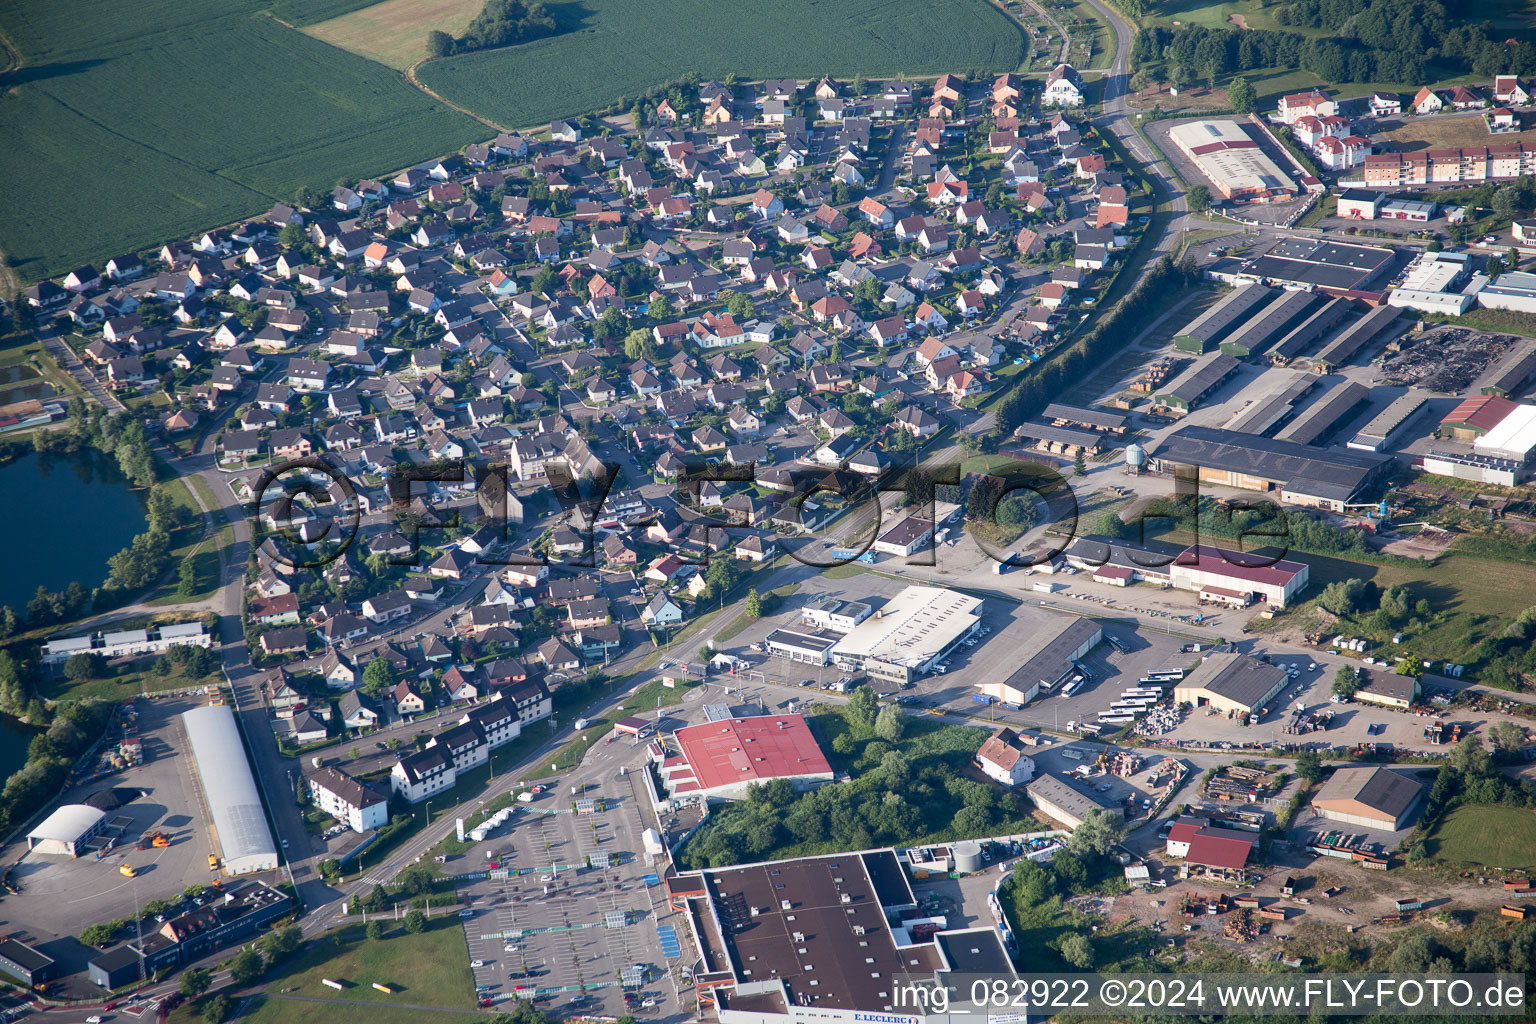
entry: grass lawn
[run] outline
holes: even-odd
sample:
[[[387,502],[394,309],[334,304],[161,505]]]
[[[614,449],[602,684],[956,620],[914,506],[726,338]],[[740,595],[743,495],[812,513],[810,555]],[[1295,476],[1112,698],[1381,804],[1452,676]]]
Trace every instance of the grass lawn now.
[[[1536,130],[1498,135],[1489,134],[1482,116],[1460,117],[1405,118],[1399,121],[1382,122],[1383,136],[1397,145],[1401,151],[1410,152],[1431,148],[1500,145],[1516,142],[1531,144],[1536,141]]]
[[[1536,811],[1514,807],[1465,805],[1451,812],[1429,840],[1433,861],[1450,865],[1486,866],[1513,869],[1536,869]]]
[[[706,79],[734,74],[744,80],[777,77],[817,78],[823,74],[919,77],[972,69],[985,76],[1020,68],[1028,49],[1021,26],[985,0],[844,0],[840,3],[788,0],[767,7],[742,0],[569,0],[548,4],[564,32],[525,44],[431,61],[417,69],[418,80],[450,101],[507,126],[545,126],[551,119],[606,107],[693,72]]]
[[[428,31],[440,30],[456,36],[462,34],[483,5],[482,0],[385,0],[310,26],[303,30],[313,37],[395,68],[403,69],[426,57],[425,41]]]

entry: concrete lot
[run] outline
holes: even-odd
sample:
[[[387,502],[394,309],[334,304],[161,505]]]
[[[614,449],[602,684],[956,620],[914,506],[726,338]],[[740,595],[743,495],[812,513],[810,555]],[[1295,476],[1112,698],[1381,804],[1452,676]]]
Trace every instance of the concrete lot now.
[[[581,798],[603,799],[605,810],[583,815],[568,813],[572,796],[565,786],[539,803],[524,807],[501,833],[476,846],[460,871],[484,870],[484,850],[494,853],[498,864],[514,873],[511,877],[474,882],[462,890],[477,913],[465,923],[469,959],[483,964],[473,969],[477,986],[489,986],[480,996],[500,1001],[513,997],[516,986],[535,986],[545,1008],[559,1015],[573,1014],[620,1016],[632,1010],[626,1009],[621,971],[636,964],[645,965],[648,981],[634,992],[657,1000],[656,1014],[677,1012],[673,989],[664,979],[670,964],[663,957],[657,930],[660,919],[651,896],[661,894],[640,880],[652,871],[643,858],[641,804],[628,780],[611,777],[591,785]],[[600,855],[616,858],[619,864],[609,868],[588,868],[589,858]]]
[[[120,816],[132,818],[115,847],[97,860],[92,854],[76,859],[27,853],[25,835],[0,851],[0,863],[17,865],[10,875],[22,892],[5,897],[7,919],[27,922],[35,934],[49,938],[78,934],[85,926],[114,919],[133,920],[137,908],[152,899],[170,897],[192,883],[207,884],[216,876],[207,867],[207,857],[214,852],[200,790],[178,716],[195,705],[184,699],[139,700],[139,727],[145,754],[144,764],[66,791],[62,802],[77,803],[100,791],[119,789],[141,794],[107,815],[109,819]],[[133,847],[142,833],[159,828],[172,838],[171,847],[139,851]],[[137,870],[136,878],[124,877],[118,869],[126,862]]]

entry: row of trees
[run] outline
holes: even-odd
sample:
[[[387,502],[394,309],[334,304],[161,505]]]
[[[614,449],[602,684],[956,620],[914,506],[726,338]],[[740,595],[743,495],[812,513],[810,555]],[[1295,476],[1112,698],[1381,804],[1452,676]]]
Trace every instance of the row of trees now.
[[[540,2],[526,3],[521,0],[486,0],[485,4],[460,37],[455,38],[439,30],[429,32],[426,43],[429,57],[445,57],[457,53],[514,45],[554,34],[560,29],[548,6]]]
[[[1194,25],[1171,27],[1152,26],[1138,31],[1130,58],[1140,68],[1162,61],[1167,79],[1180,86],[1204,79],[1213,88],[1217,80],[1231,74],[1278,67],[1307,69],[1327,81],[1425,81],[1425,50],[1376,49],[1356,38],[1310,37],[1287,31],[1215,29]]]
[[[35,698],[26,703],[27,724],[37,730],[29,744],[27,764],[8,778],[0,795],[0,832],[23,822],[57,794],[75,761],[100,735],[110,714],[110,705],[97,701],[63,703],[51,711],[41,700]],[[8,678],[0,682],[0,692],[7,691],[13,684]],[[0,658],[10,658],[5,652],[0,652]],[[2,679],[4,666],[0,666]]]

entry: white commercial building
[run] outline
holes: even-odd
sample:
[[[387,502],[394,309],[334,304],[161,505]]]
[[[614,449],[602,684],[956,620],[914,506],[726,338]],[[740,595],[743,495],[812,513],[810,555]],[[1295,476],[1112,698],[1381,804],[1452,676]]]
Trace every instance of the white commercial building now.
[[[67,804],[59,807],[27,835],[29,851],[44,855],[80,856],[85,850],[86,842],[100,832],[107,819],[103,811],[85,804]]]
[[[1509,270],[1482,287],[1476,294],[1478,304],[1484,308],[1507,309],[1525,312],[1536,312],[1536,274]]]
[[[184,645],[210,647],[214,641],[202,622],[189,622],[150,628],[105,632],[84,636],[51,639],[42,646],[42,659],[45,664],[58,664],[79,653],[99,654],[107,658],[145,654],[162,653],[173,646]]]
[[[181,717],[222,858],[225,871],[233,875],[276,869],[278,865],[277,851],[232,709],[228,706],[209,704],[187,711]]]
[[[888,681],[905,682],[915,675],[926,673],[952,649],[979,629],[981,599],[943,588],[913,585],[906,588],[849,632],[832,648],[832,655],[839,664],[866,671],[870,676]]]
[[[1468,259],[1465,253],[1425,253],[1415,258],[1408,271],[1402,285],[1389,291],[1388,303],[1392,306],[1448,315],[1461,315],[1473,306],[1476,300],[1474,293],[1480,284],[1476,281],[1466,289],[1462,287],[1471,274]]]
[[[1035,772],[1035,763],[1025,752],[1022,741],[1014,730],[1005,727],[999,729],[983,743],[976,756],[976,763],[988,777],[1010,787],[1026,784],[1033,779]]]
[[[1296,195],[1296,183],[1260,149],[1259,143],[1231,119],[1192,122],[1176,126],[1170,132],[1170,137],[1188,159],[1192,161],[1220,195],[1231,201],[1262,201]]]
[[[1476,438],[1473,443],[1474,450],[1479,454],[1490,458],[1511,460],[1524,465],[1529,463],[1536,452],[1536,405],[1523,404],[1518,406],[1480,437]]]

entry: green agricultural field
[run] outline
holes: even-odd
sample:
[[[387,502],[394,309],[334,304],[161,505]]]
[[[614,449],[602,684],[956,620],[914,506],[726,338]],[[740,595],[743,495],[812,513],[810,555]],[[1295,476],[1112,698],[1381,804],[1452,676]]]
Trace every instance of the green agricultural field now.
[[[1536,810],[1503,806],[1464,805],[1451,812],[1430,838],[1429,843],[1434,861],[1454,866],[1482,866],[1529,870],[1536,869]]]
[[[562,23],[575,26],[566,33],[518,46],[463,55],[421,65],[418,80],[446,99],[502,124],[522,127],[602,108],[689,73],[718,78],[734,73],[743,79],[782,77],[931,75],[975,71],[987,74],[1017,69],[1028,53],[1021,28],[1001,11],[982,0],[783,0],[769,7],[740,0],[569,0],[551,5]]]
[[[131,6],[62,0],[46,3],[0,0],[0,25],[25,60],[0,97],[0,177],[7,182],[9,202],[0,223],[0,249],[20,276],[30,281],[263,211],[276,200],[291,200],[302,187],[328,189],[340,181],[388,172],[485,137],[487,129],[425,96],[388,69],[321,43],[260,13],[254,0],[236,0],[213,10],[193,0],[152,0]]]

